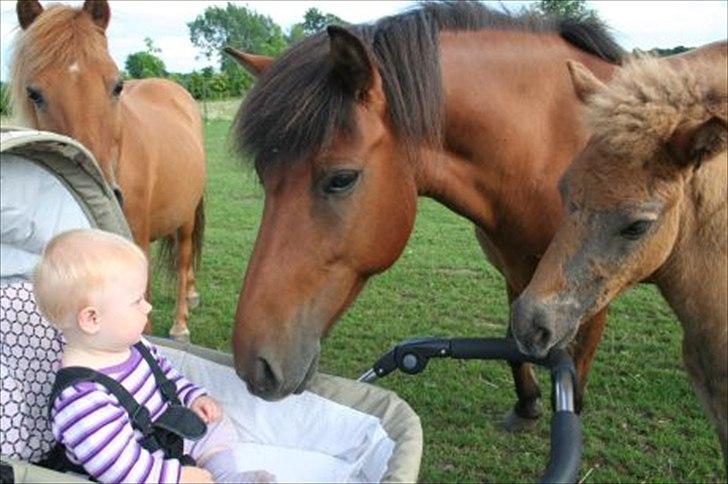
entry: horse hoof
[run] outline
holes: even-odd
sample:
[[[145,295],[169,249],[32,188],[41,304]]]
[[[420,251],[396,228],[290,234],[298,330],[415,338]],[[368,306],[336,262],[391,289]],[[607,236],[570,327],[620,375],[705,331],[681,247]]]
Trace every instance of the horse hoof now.
[[[184,343],[190,343],[190,331],[186,328],[180,331],[174,331],[174,328],[171,328],[169,334],[172,340]]]
[[[502,425],[503,430],[510,433],[516,433],[529,430],[536,426],[539,417],[529,418],[518,416],[512,408],[506,415],[503,420]]]
[[[199,306],[200,302],[200,297],[199,293],[196,292],[191,295],[187,296],[187,301],[188,307],[189,309],[193,309]]]

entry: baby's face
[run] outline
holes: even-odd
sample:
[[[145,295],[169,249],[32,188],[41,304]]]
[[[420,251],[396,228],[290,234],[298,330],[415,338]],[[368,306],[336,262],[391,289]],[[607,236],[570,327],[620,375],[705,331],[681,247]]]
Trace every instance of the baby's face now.
[[[128,266],[112,276],[104,290],[98,291],[94,303],[99,313],[101,329],[98,335],[105,347],[128,347],[139,341],[142,332],[147,322],[147,317],[152,307],[145,299],[147,280],[147,268],[140,264]]]

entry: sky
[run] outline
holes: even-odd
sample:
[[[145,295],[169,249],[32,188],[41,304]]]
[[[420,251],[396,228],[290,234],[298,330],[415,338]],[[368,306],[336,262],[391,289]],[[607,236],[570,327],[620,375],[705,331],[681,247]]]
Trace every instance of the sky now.
[[[654,47],[697,46],[728,37],[728,0],[686,1],[613,1],[587,1],[587,7],[594,9],[611,28],[618,43],[628,50],[635,48],[648,50]],[[226,1],[166,1],[116,0],[111,2],[111,22],[107,31],[111,56],[122,69],[128,54],[145,50],[143,39],[150,36],[161,50],[160,56],[169,72],[187,72],[207,66],[218,64],[216,59],[208,60],[190,43],[187,23],[203,13],[208,5],[226,5]],[[371,22],[382,16],[395,14],[415,4],[411,1],[302,1],[258,1],[236,2],[270,17],[287,32],[292,25],[303,20],[304,12],[312,6],[325,13],[332,13],[351,23]],[[18,27],[14,1],[0,0],[0,78],[7,80],[11,46]],[[497,9],[503,4],[512,11],[531,2],[523,1],[485,2]],[[63,3],[80,6],[83,1],[69,1]],[[41,1],[44,6],[54,2]]]

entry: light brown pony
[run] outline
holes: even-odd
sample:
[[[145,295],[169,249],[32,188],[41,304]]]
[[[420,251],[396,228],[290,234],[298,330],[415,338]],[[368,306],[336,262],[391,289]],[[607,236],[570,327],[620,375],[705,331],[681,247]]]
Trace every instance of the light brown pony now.
[[[725,461],[728,467],[728,161],[728,44],[721,42],[699,49],[689,55],[666,60],[640,59],[625,67],[607,87],[579,63],[569,63],[573,84],[587,104],[587,118],[594,135],[561,180],[565,218],[529,285],[512,307],[513,331],[523,351],[540,356],[554,346],[561,346],[573,337],[581,323],[600,311],[621,292],[643,279],[656,284],[681,322],[684,331],[683,358],[694,387],[717,430]]]
[[[174,320],[170,335],[184,339],[189,333],[187,326],[188,301],[198,299],[192,267],[200,256],[204,224],[203,193],[205,178],[205,163],[201,121],[196,103],[186,91],[176,84],[160,79],[122,82],[116,66],[108,52],[105,31],[110,21],[110,10],[107,1],[86,1],[80,10],[56,4],[45,11],[38,1],[18,1],[17,6],[18,21],[23,30],[18,34],[11,70],[11,91],[15,114],[21,122],[33,128],[60,133],[79,140],[94,154],[108,183],[123,197],[123,209],[136,242],[148,255],[150,242],[163,236],[170,258],[177,271],[177,301]]]
[[[241,149],[252,154],[266,194],[260,229],[238,301],[233,341],[237,372],[255,394],[273,400],[301,390],[316,367],[321,338],[356,297],[369,277],[388,269],[400,255],[412,231],[418,196],[430,196],[473,222],[486,256],[506,277],[510,299],[516,296],[527,284],[561,217],[556,181],[589,136],[578,120],[578,100],[562,65],[574,56],[607,79],[622,53],[598,23],[551,20],[496,12],[476,2],[432,2],[400,15],[383,19],[372,25],[331,28],[301,41],[277,60],[237,53],[238,61],[260,77],[239,111],[233,130]],[[514,366],[518,400],[514,416],[529,419],[539,416],[539,389],[530,367]],[[582,386],[605,321],[602,313],[582,330],[582,340],[574,352]]]

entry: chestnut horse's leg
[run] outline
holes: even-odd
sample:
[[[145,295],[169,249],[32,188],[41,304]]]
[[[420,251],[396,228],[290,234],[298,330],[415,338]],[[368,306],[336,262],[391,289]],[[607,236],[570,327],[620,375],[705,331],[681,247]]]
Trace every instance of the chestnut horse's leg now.
[[[509,362],[514,380],[516,394],[518,399],[513,408],[506,416],[503,423],[504,428],[509,431],[517,431],[532,426],[541,415],[541,408],[540,401],[541,393],[538,381],[531,364]],[[510,285],[507,285],[507,289],[509,304],[517,298],[518,294],[512,289]],[[511,328],[509,323],[507,330],[507,337],[512,338]]]
[[[194,271],[193,264],[191,264],[188,272],[187,281],[186,297],[189,310],[190,309],[194,309],[199,305],[200,301],[200,296],[196,288],[196,283]]]
[[[187,292],[189,275],[192,267],[193,252],[192,235],[194,227],[194,220],[180,227],[177,231],[176,244],[175,243],[176,257],[177,285],[175,314],[173,325],[170,329],[169,334],[174,340],[189,341]]]
[[[683,324],[684,329],[683,350],[684,365],[692,381],[692,385],[712,423],[716,428],[722,451],[726,475],[728,476],[728,353],[725,348],[728,344],[725,328],[725,323],[716,326],[717,331],[710,331],[705,328],[690,328]]]

